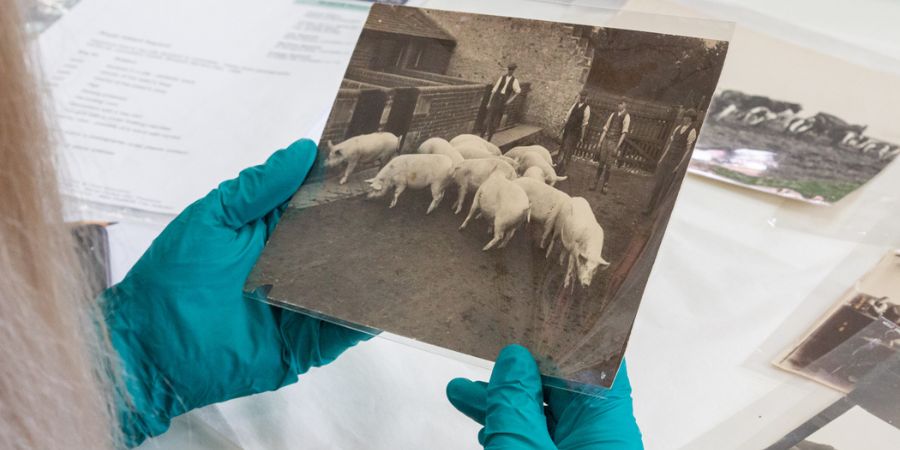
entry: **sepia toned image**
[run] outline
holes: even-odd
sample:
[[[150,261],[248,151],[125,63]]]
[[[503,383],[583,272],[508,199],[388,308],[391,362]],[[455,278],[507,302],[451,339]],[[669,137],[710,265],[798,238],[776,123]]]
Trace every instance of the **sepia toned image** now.
[[[868,375],[881,364],[900,354],[900,254],[892,251],[885,255],[876,267],[862,279],[854,289],[843,297],[837,306],[796,345],[775,362],[779,367],[805,376],[843,392],[850,392],[859,381]]]
[[[291,202],[248,281],[247,289],[265,288],[270,302],[366,330],[383,331],[489,361],[511,342],[525,345],[534,353],[544,375],[578,384],[609,386],[617,372],[641,297],[725,58],[728,42],[629,30],[375,4],[364,27],[323,132],[316,169]]]

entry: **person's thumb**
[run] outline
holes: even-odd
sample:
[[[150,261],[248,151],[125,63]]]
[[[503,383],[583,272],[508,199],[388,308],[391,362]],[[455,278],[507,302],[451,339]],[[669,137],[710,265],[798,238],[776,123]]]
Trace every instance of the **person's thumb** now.
[[[487,405],[487,382],[473,381],[463,378],[457,378],[450,381],[447,386],[446,394],[451,404],[459,411],[483,426],[484,425]]]
[[[537,364],[527,349],[519,345],[510,345],[502,350],[497,360],[487,389],[484,437],[483,443],[486,449],[514,448],[529,449],[557,449],[548,432],[544,409],[541,379]]]
[[[242,171],[238,177],[221,183],[218,188],[209,194],[203,201],[207,202],[210,209],[224,226],[235,230],[255,220],[262,218],[289,200],[298,189],[306,178],[315,161],[317,154],[316,144],[307,138],[295,142],[288,147],[272,154],[264,164],[248,168]]]

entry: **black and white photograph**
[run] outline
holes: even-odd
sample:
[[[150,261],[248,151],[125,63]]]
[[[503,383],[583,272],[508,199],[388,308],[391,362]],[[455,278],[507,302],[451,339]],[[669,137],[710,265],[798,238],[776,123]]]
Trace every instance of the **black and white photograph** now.
[[[800,374],[843,392],[850,392],[859,380],[864,378],[882,363],[900,354],[900,254],[892,251],[886,254],[874,269],[862,278],[857,284],[821,322],[795,346],[776,361],[776,365],[786,370]]]
[[[364,27],[325,126],[315,171],[294,197],[248,281],[247,290],[264,287],[270,302],[367,330],[381,331],[490,361],[503,346],[516,342],[531,348],[544,375],[580,385],[610,386],[618,370],[639,303],[726,56],[727,41],[601,27],[375,4]]]
[[[781,196],[819,204],[833,204],[875,176],[900,154],[900,145],[870,135],[865,124],[852,123],[835,115],[824,112],[812,112],[805,110],[801,104],[771,98],[764,95],[754,95],[735,90],[724,90],[714,97],[709,113],[709,118],[691,162],[691,171],[703,175],[745,185]]]

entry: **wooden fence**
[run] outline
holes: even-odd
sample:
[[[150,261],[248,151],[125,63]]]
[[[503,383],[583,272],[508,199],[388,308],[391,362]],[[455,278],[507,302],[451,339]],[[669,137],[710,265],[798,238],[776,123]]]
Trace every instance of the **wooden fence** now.
[[[592,94],[588,99],[591,109],[591,117],[584,140],[575,152],[575,156],[596,161],[600,146],[600,139],[605,124],[611,113],[616,111],[618,103],[623,100],[627,102],[627,110],[630,116],[630,129],[622,145],[620,163],[622,167],[647,173],[654,172],[669,136],[677,125],[682,109],[673,107],[616,96],[600,94]]]

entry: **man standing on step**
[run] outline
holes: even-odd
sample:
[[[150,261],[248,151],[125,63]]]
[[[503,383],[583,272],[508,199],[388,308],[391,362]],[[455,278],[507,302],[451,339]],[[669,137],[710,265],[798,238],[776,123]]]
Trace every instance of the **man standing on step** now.
[[[627,110],[627,103],[623,100],[617,104],[617,111],[611,113],[607,120],[600,138],[599,147],[597,154],[599,166],[597,172],[596,177],[589,189],[594,191],[602,182],[602,194],[607,193],[609,177],[613,166],[620,156],[621,148],[626,137],[630,130],[630,115]]]
[[[687,165],[689,161],[692,147],[697,137],[697,132],[693,125],[697,115],[693,110],[688,110],[682,114],[681,123],[672,133],[660,158],[654,175],[655,181],[655,186],[644,214],[649,214],[660,205],[671,191],[677,180],[680,173]]]
[[[501,76],[494,84],[488,104],[487,112],[484,129],[481,136],[490,141],[497,129],[507,106],[511,104],[521,91],[519,83],[514,75],[517,65],[514,63],[508,65],[508,69],[507,73]]]
[[[562,132],[561,150],[557,157],[557,171],[559,175],[564,175],[572,156],[577,148],[584,140],[585,134],[587,130],[591,112],[590,107],[587,102],[587,90],[582,90],[577,101],[572,106],[567,114],[566,120]]]

